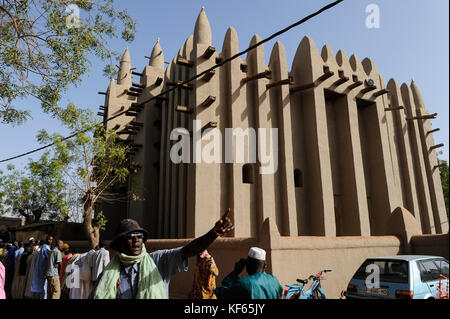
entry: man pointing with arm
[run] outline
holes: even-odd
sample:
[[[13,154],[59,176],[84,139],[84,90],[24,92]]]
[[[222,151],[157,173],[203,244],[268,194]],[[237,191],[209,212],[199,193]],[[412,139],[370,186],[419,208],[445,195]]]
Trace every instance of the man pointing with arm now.
[[[188,267],[188,258],[197,255],[210,246],[217,237],[226,234],[234,228],[229,218],[230,208],[208,233],[193,240],[185,246],[172,249],[160,250],[147,254],[144,243],[148,236],[147,231],[139,226],[137,222],[131,219],[126,219],[121,221],[117,230],[117,234],[110,247],[118,252],[101,274],[91,294],[93,299],[168,299],[168,287],[172,276],[180,272],[187,271]]]

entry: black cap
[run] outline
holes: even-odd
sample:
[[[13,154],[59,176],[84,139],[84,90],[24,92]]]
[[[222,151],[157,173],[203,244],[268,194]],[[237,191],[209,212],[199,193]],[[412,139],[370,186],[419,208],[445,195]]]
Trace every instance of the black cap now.
[[[110,247],[112,249],[117,251],[118,249],[118,243],[121,238],[130,233],[135,232],[142,232],[144,235],[144,241],[146,240],[148,236],[148,232],[139,225],[138,222],[132,219],[123,219],[119,224],[116,231],[116,238],[111,242]]]

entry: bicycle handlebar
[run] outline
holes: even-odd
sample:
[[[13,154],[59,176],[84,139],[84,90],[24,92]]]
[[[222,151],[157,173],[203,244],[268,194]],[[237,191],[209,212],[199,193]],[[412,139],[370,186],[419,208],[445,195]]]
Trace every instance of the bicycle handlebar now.
[[[318,273],[319,274],[314,275],[310,275],[307,279],[298,279],[297,277],[296,281],[304,285],[306,285],[307,284],[309,280],[315,280],[319,277],[320,277],[322,273],[325,273],[333,271],[331,270],[323,270]]]

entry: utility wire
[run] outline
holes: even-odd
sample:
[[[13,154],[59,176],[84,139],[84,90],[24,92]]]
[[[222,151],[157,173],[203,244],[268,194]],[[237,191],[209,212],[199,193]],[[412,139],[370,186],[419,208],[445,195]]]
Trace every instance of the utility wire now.
[[[345,0],[338,0],[323,7],[317,11],[305,17],[300,20],[262,40],[242,51],[218,63],[212,67],[196,75],[189,79],[182,82],[178,82],[175,86],[150,98],[149,99],[139,103],[134,103],[133,106],[142,106],[149,102],[150,102],[192,81],[217,68],[225,64],[250,51],[295,27],[304,23],[314,17],[331,8],[344,1]],[[129,110],[125,110],[82,131],[77,132],[58,141],[61,142],[70,139],[81,133],[84,133],[99,125],[101,125],[126,113]],[[1,160],[0,163],[6,162],[15,159],[34,153],[52,146],[57,142],[53,142],[44,146],[16,156]]]

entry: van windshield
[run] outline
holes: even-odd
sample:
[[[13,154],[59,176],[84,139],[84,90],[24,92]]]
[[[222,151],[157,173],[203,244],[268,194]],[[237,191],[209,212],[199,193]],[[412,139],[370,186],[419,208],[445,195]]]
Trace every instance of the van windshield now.
[[[357,271],[354,276],[355,279],[366,280],[370,275],[373,279],[377,272],[379,273],[379,277],[381,282],[408,283],[408,264],[406,261],[398,260],[392,260],[368,259],[363,263]]]

